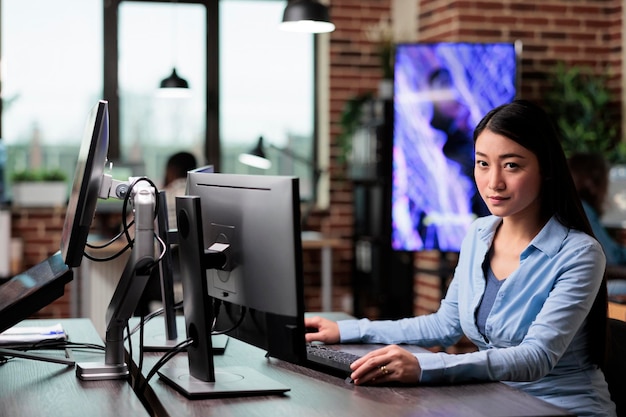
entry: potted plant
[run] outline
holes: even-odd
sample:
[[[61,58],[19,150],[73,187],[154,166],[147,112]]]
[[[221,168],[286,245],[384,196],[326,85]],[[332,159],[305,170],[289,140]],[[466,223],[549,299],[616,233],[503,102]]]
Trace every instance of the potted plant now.
[[[347,163],[352,150],[352,143],[353,137],[361,124],[363,115],[363,107],[368,101],[372,100],[374,96],[372,92],[365,92],[352,97],[348,100],[347,100],[341,113],[339,123],[341,128],[341,132],[337,139],[341,151],[339,155],[339,162],[343,164]]]
[[[549,75],[548,79],[550,87],[546,92],[544,99],[547,106],[546,111],[550,114],[562,135],[562,145],[567,156],[577,152],[598,152],[604,154],[610,163],[624,163],[626,145],[619,140],[618,133],[619,120],[611,110],[611,96],[608,86],[608,74],[595,74],[589,66],[568,66],[561,62],[556,65],[554,72]]]
[[[61,206],[67,203],[67,194],[66,175],[62,170],[27,170],[15,172],[12,177],[12,199],[13,205],[21,207],[48,207]]]

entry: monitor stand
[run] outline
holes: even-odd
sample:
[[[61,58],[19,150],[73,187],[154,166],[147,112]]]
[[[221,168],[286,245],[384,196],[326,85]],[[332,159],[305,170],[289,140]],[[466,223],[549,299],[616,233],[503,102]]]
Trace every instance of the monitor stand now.
[[[136,181],[135,186],[137,190],[133,192],[135,228],[134,246],[120,279],[116,287],[106,312],[105,358],[104,363],[96,362],[76,363],[76,376],[82,380],[126,379],[130,374],[126,360],[126,353],[124,343],[124,330],[137,307],[151,274],[151,270],[155,265],[154,224],[154,215],[156,203],[155,190],[150,186]]]
[[[179,333],[178,329],[180,328],[175,309],[174,284],[174,259],[172,255],[172,248],[177,242],[177,233],[176,229],[170,230],[168,218],[168,212],[166,192],[161,190],[158,195],[158,200],[159,206],[156,224],[156,231],[165,248],[165,253],[158,267],[161,295],[161,299],[163,307],[163,319],[164,331],[161,332],[154,330],[150,332],[148,339],[144,339],[144,349],[148,351],[167,351],[184,341],[187,337],[179,337]]]
[[[163,308],[163,317],[162,330],[153,329],[149,322],[145,324],[147,332],[143,342],[143,350],[154,352],[168,351],[187,339],[185,328],[184,317],[176,314],[175,306],[176,302],[174,294],[174,272],[179,262],[174,262],[174,256],[179,254],[173,252],[173,247],[178,244],[178,229],[172,229],[169,224],[166,191],[160,191],[158,195],[159,203],[158,215],[156,225],[158,235],[167,249],[159,266],[159,275]],[[212,335],[212,348],[214,354],[223,354],[228,341],[228,335]]]
[[[203,381],[190,375],[189,369],[181,368],[165,368],[159,371],[159,375],[167,383],[189,399],[217,398],[261,395],[282,394],[290,390],[286,386],[248,367],[220,367],[215,370],[215,382]]]
[[[291,389],[286,386],[248,367],[225,367],[215,368],[213,359],[211,329],[214,315],[212,298],[208,294],[207,281],[195,277],[206,276],[206,268],[215,268],[225,264],[224,254],[219,252],[205,251],[202,224],[200,198],[196,196],[176,197],[182,285],[185,296],[183,299],[186,328],[194,343],[187,348],[188,360],[188,367],[163,368],[159,373],[160,378],[189,399],[247,396],[257,395],[282,394]]]

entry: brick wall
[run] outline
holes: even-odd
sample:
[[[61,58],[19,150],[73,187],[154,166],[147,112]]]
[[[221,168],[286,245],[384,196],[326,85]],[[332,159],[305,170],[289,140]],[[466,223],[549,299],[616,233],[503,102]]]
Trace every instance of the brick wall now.
[[[524,49],[521,56],[520,97],[538,101],[547,83],[546,79],[556,62],[561,60],[573,64],[587,64],[601,72],[608,66],[612,75],[610,87],[615,97],[613,109],[616,118],[621,118],[622,30],[622,4],[620,0],[484,0],[480,1],[418,0],[403,0],[394,2],[401,7],[403,2],[417,1],[416,32],[408,36],[408,41],[465,41],[469,42],[522,41]],[[338,29],[330,35],[330,80],[331,184],[330,209],[326,212],[313,214],[310,226],[322,229],[330,235],[350,241],[352,230],[352,198],[350,184],[345,177],[345,167],[339,163],[340,150],[336,140],[340,130],[338,122],[343,105],[349,98],[366,91],[376,91],[381,76],[375,46],[366,37],[365,28],[378,23],[380,18],[391,14],[393,0],[330,0],[331,16]],[[421,314],[434,310],[438,305],[438,275],[416,273],[415,312]],[[347,246],[345,250],[336,251],[334,266],[334,306],[340,310],[342,297],[350,293],[351,250]],[[426,269],[439,258],[438,254],[422,253],[415,256],[415,267]]]
[[[46,259],[55,253],[60,249],[61,235],[64,222],[65,207],[57,207],[53,208],[12,208],[11,236],[21,240],[23,250],[21,264],[18,268],[20,272],[24,271]],[[40,310],[35,316],[41,318],[63,318],[71,316],[71,310],[70,303],[72,295],[69,290],[69,286],[66,286],[65,295],[50,305]]]
[[[346,167],[341,162],[341,149],[335,140],[341,131],[338,121],[346,101],[358,94],[377,90],[378,84],[382,77],[376,47],[367,37],[365,29],[380,22],[381,16],[390,16],[391,0],[330,0],[331,16],[337,28],[330,35],[330,132],[331,139],[330,162],[331,202],[328,211],[313,214],[309,221],[308,228],[322,231],[331,237],[343,239],[346,243],[345,248],[335,249],[333,259],[333,306],[335,310],[346,310],[347,304],[351,310],[351,273],[352,251],[351,247],[352,231],[352,191],[350,182],[346,178]],[[314,286],[307,290],[306,299],[307,309],[315,310],[318,305],[319,291],[318,287]],[[316,268],[308,263],[305,255],[305,276],[309,272]],[[310,278],[312,283],[319,279],[319,273],[311,272]],[[313,257],[319,256],[311,252],[308,256]]]

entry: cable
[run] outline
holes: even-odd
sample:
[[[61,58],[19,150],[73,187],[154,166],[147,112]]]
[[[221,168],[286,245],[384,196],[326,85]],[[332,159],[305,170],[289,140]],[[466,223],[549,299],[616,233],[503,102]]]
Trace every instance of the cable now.
[[[243,306],[240,306],[240,316],[237,322],[233,324],[234,325],[229,328],[224,330],[213,330],[211,334],[214,335],[219,335],[228,333],[234,330],[240,326],[244,319],[247,313],[247,308]],[[217,315],[214,316],[217,318]]]
[[[67,349],[83,349],[105,351],[105,346],[89,343],[70,342],[65,340],[48,339],[30,344],[6,344],[1,346],[0,351],[0,366],[4,365],[14,358],[19,357],[41,361],[54,362],[68,365],[72,365],[76,362],[71,358],[71,352]],[[41,356],[36,356],[33,354],[31,358],[26,352],[34,350],[65,350],[68,360],[53,357]],[[19,353],[24,351],[24,356]]]
[[[146,316],[142,316],[143,320],[134,327],[126,337],[127,338],[133,335],[149,321],[155,317],[156,317],[162,314],[164,310],[163,308],[158,308],[160,309],[155,310],[147,315]]]
[[[157,263],[161,262],[164,258],[167,252],[167,248],[165,243],[157,233],[154,234],[156,240],[158,241],[161,247],[161,252],[159,256],[156,261]]]
[[[158,188],[153,181],[146,177],[139,177],[131,183],[123,201],[122,215],[123,231],[126,236],[129,242],[131,241],[130,236],[128,232],[127,218],[125,215],[127,211],[127,207],[130,200],[130,196],[133,194],[132,191],[140,182],[147,182],[153,187],[155,191],[155,195],[158,194]],[[153,215],[153,218],[156,219],[158,215],[159,205],[159,200],[157,197],[155,200],[155,207]]]
[[[128,355],[131,361],[132,361],[133,356],[132,347],[132,340],[129,338],[127,338],[128,346]],[[131,334],[130,333],[129,323],[127,319],[126,324],[126,330],[127,334]]]
[[[103,249],[109,246],[119,239],[119,238],[125,233],[121,232],[116,235],[116,236],[112,238],[107,242],[103,244],[99,245],[96,245],[88,242],[87,241],[86,246],[92,249]],[[130,227],[134,225],[134,220],[132,220],[129,224],[128,226]]]
[[[193,344],[194,342],[193,338],[188,338],[175,346],[164,354],[151,369],[146,376],[144,380],[139,388],[136,392],[143,393],[147,387],[149,381],[158,371],[162,367],[170,360],[179,353],[183,351]]]
[[[105,350],[105,346],[91,343],[72,342],[65,340],[49,339],[27,344],[23,343],[9,344],[3,344],[2,347],[4,348],[16,350],[39,350],[72,349]]]
[[[113,260],[120,256],[129,249],[132,248],[132,244],[130,241],[129,243],[121,249],[116,253],[108,257],[104,258],[97,258],[93,256],[86,252],[84,252],[84,256],[88,259],[95,262],[105,262]]]
[[[144,325],[149,321],[156,317],[161,316],[164,312],[164,308],[159,308],[146,315],[145,318],[143,325]],[[131,330],[130,335],[125,336],[128,337],[134,334],[139,330],[142,325],[143,324],[139,323]],[[174,310],[179,310],[183,307],[183,302],[179,300],[174,306]]]

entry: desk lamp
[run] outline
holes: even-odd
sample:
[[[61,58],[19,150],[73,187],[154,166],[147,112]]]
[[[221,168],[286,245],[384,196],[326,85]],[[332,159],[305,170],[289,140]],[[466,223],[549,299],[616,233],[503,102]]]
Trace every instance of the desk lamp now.
[[[317,193],[317,188],[322,171],[313,161],[295,153],[287,148],[281,148],[273,144],[269,144],[270,148],[274,149],[288,157],[294,160],[305,164],[313,168],[313,176],[312,180],[313,196],[302,216],[302,225],[306,224],[306,220],[312,210],[315,203],[315,196]],[[252,167],[268,170],[272,166],[272,162],[266,156],[264,144],[264,139],[261,135],[258,140],[257,145],[248,152],[240,154],[238,158],[239,162]]]

